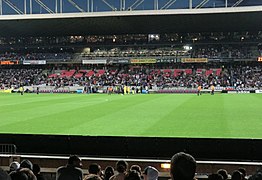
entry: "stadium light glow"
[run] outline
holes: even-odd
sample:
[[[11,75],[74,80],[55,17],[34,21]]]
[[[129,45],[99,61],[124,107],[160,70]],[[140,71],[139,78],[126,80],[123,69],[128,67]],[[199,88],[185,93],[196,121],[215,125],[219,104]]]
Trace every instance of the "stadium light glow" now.
[[[161,163],[161,168],[164,169],[170,169],[170,163]]]
[[[187,45],[182,47],[185,48],[183,49],[188,51],[193,49],[192,48],[192,47]]]

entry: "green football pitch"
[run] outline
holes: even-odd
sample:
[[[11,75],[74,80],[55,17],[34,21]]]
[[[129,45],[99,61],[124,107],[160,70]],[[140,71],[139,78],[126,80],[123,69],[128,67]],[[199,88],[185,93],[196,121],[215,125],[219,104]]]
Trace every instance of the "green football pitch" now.
[[[23,96],[19,94],[0,94],[0,133],[21,134],[41,134],[64,135],[105,136],[124,136],[147,137],[178,137],[201,138],[243,138],[262,139],[262,94],[216,94],[213,96],[206,94],[199,96],[195,94],[148,94],[126,95],[86,94],[24,94]]]

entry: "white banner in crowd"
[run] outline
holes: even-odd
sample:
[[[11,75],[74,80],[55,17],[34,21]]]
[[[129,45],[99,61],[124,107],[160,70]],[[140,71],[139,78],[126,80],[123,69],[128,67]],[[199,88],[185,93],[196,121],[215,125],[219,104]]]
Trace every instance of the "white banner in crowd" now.
[[[255,93],[262,93],[262,90],[256,90]]]
[[[25,65],[42,65],[46,64],[46,60],[24,60],[23,63]]]
[[[82,64],[106,64],[107,63],[107,59],[98,59],[94,60],[82,60]]]

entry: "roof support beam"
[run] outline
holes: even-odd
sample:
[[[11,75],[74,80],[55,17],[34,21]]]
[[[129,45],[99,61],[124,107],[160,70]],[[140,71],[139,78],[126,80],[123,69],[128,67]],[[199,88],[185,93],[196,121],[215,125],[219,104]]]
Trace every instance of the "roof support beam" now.
[[[124,11],[126,8],[125,7],[126,3],[125,0],[120,0],[120,11]]]
[[[23,13],[24,15],[23,11],[22,11],[16,6],[11,2],[8,0],[3,0],[3,2],[4,2],[12,9],[18,14],[22,15]]]
[[[127,9],[134,10],[145,1],[143,0],[137,0]]]
[[[91,12],[95,11],[94,10],[94,0],[91,0]]]
[[[30,8],[29,6],[30,12],[31,15],[33,13],[32,0],[29,1],[30,5],[29,3]]]
[[[0,0],[0,15],[3,15],[3,2],[4,1]]]
[[[58,13],[58,0],[55,0],[55,13]]]
[[[55,13],[53,11],[40,0],[35,0],[36,4],[37,3],[49,13],[51,14]]]
[[[175,0],[169,0],[161,9],[161,10],[166,9],[167,9],[177,1]]]
[[[26,1],[28,0],[24,0],[24,14],[27,14],[27,2]]]
[[[81,12],[86,12],[72,0],[66,0],[71,4],[77,9]]]
[[[134,10],[135,9],[139,6],[145,1],[143,0],[141,0],[139,3],[134,6]]]
[[[105,0],[102,0],[102,2],[104,2],[108,7],[112,9],[113,12],[114,10],[115,12],[116,8]]]
[[[234,5],[233,3],[232,7],[236,7],[244,1],[245,0],[238,0]]]
[[[193,2],[192,1],[194,0],[189,0],[189,9],[192,9],[193,5],[192,6]]]
[[[87,0],[87,12],[90,12],[90,0]]]
[[[94,5],[93,0],[86,0],[87,9],[86,12],[93,12],[93,3]]]
[[[63,0],[60,0],[60,13],[63,13]]]
[[[154,0],[154,10],[158,10],[159,3],[158,0]]]
[[[198,4],[195,8],[196,9],[201,8],[210,1],[208,0],[202,0],[202,2]]]

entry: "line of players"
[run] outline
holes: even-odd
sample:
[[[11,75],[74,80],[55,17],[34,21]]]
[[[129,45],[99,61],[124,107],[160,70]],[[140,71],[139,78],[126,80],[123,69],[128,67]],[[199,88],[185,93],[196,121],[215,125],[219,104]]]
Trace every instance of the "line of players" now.
[[[137,88],[133,87],[132,88],[129,86],[116,86],[115,89],[111,86],[107,88],[107,93],[110,95],[114,93],[114,92],[118,94],[134,94],[143,93],[143,90],[142,85],[140,88],[136,87]],[[202,87],[200,84],[197,89],[197,96],[202,95]],[[210,87],[211,91],[211,95],[214,95],[214,91],[215,89],[214,85],[211,85]],[[21,95],[25,94],[24,93],[24,89],[22,85],[19,89]],[[147,93],[148,93],[148,89],[146,85],[144,92]],[[37,87],[36,92],[38,95],[39,93],[39,87]]]
[[[25,91],[23,86],[20,86],[19,91],[21,95],[23,95]],[[38,86],[36,89],[36,94],[39,94],[40,91],[38,90],[40,90]]]
[[[202,95],[202,87],[200,84],[197,89],[197,93],[198,97],[200,95]],[[210,91],[211,95],[214,95],[215,86],[213,85],[210,86],[211,92]]]
[[[142,86],[138,87],[122,86],[109,86],[106,91],[108,92],[106,93],[110,95],[114,93],[125,95],[126,94],[136,94],[147,93],[145,94],[149,93],[148,91],[148,87],[146,86],[143,88]]]

